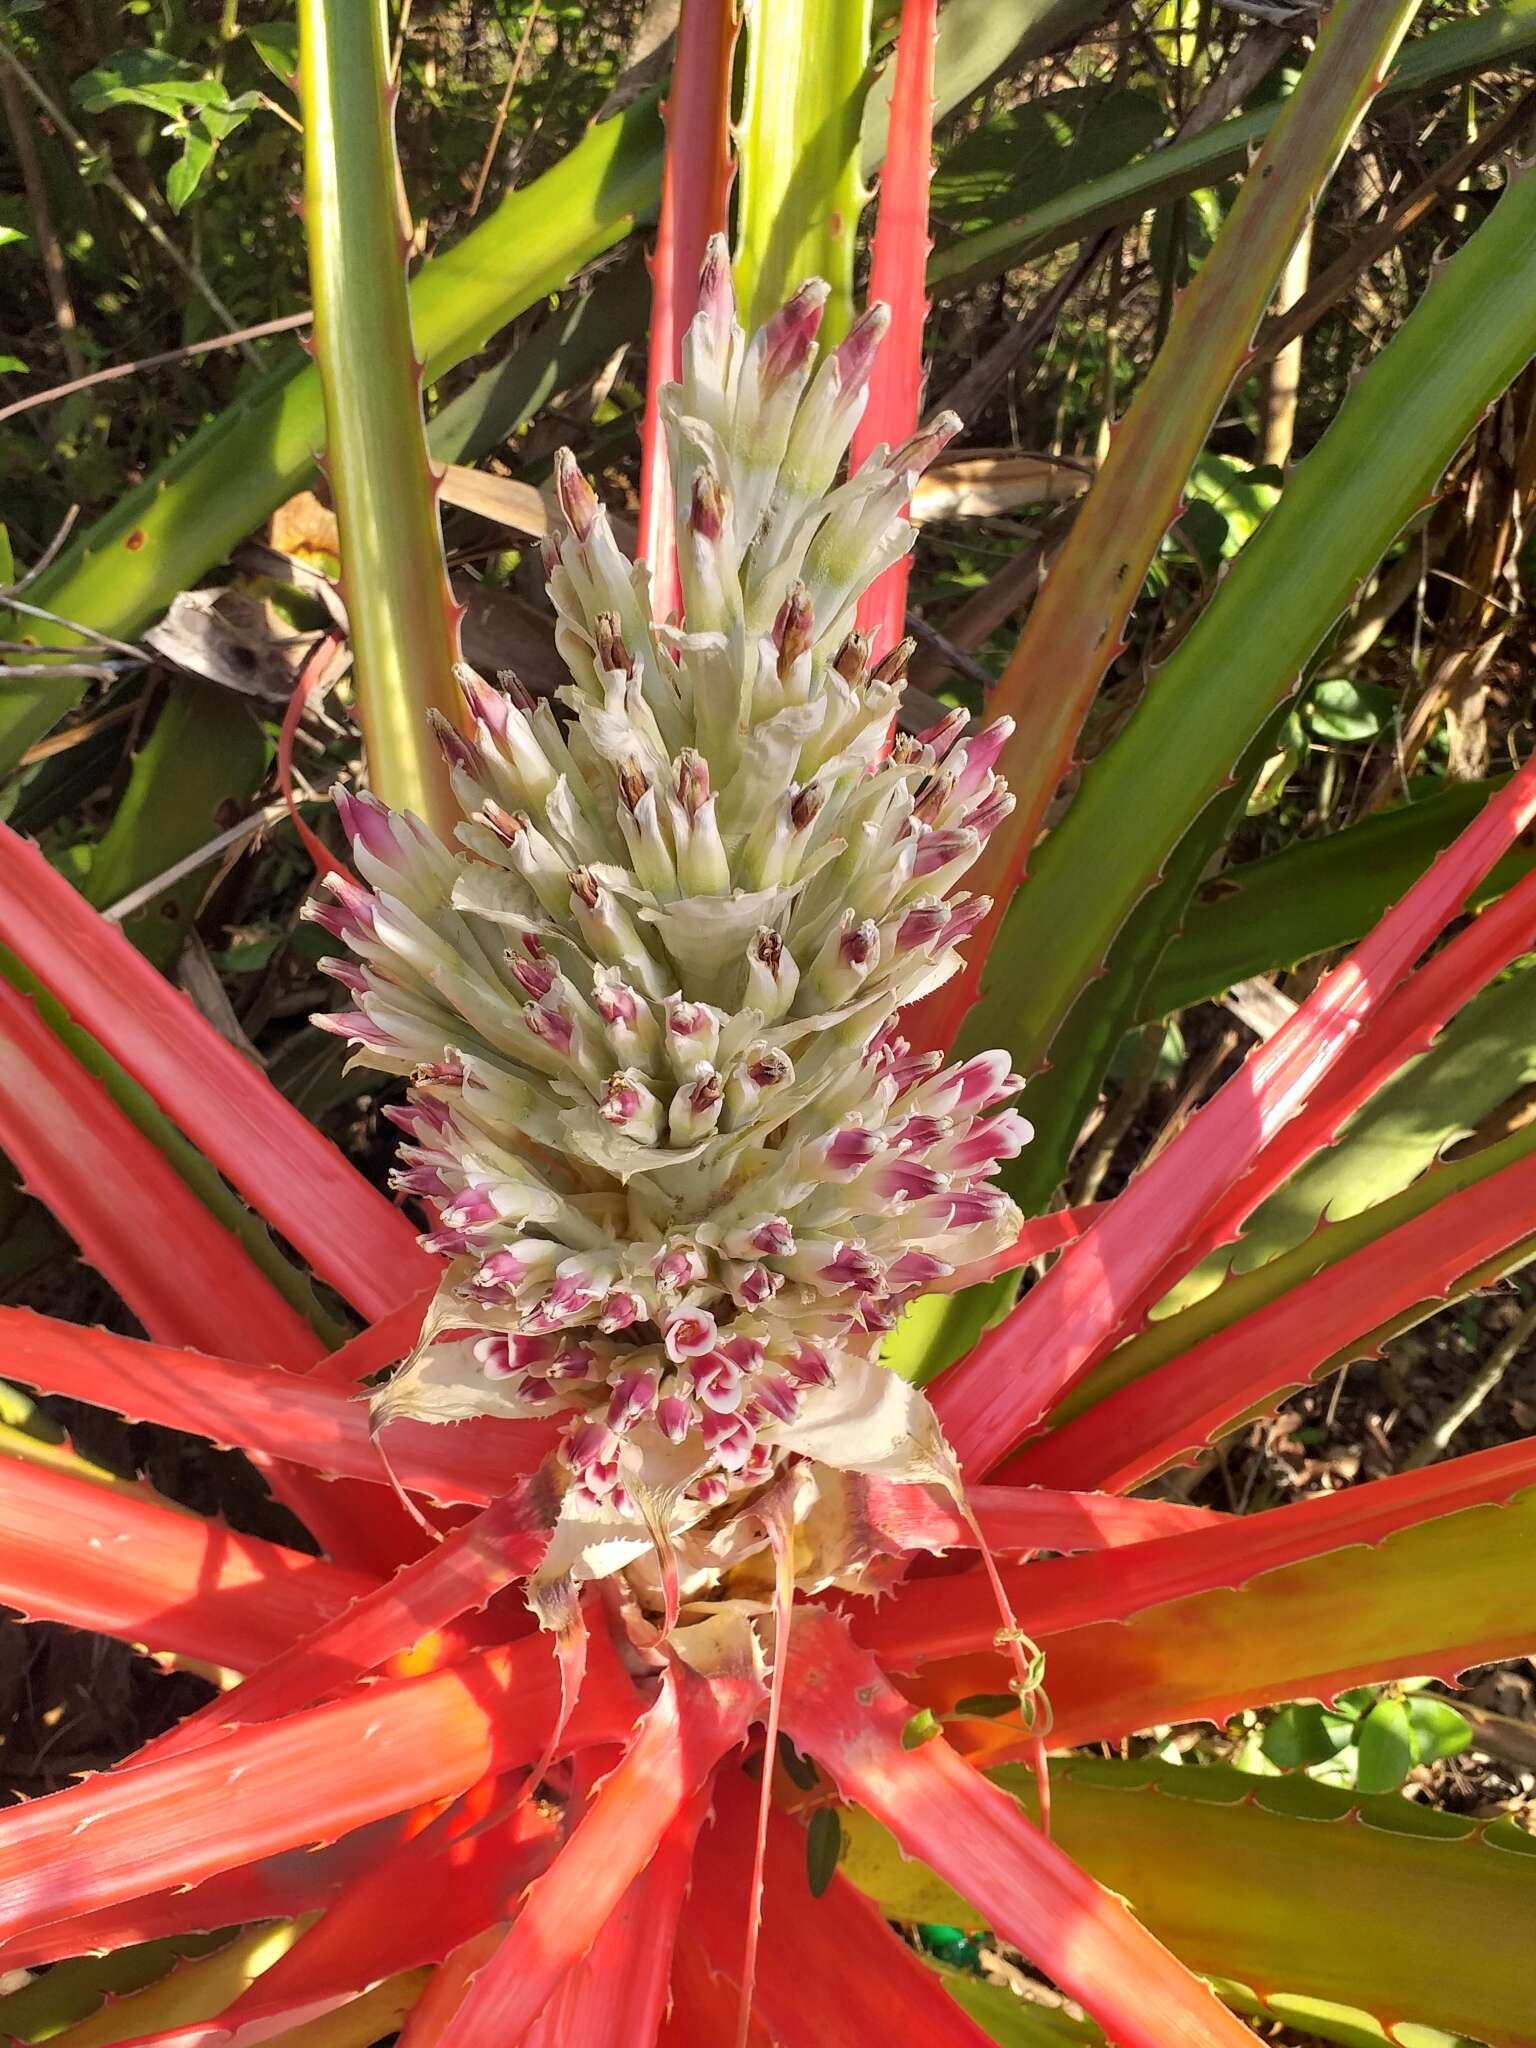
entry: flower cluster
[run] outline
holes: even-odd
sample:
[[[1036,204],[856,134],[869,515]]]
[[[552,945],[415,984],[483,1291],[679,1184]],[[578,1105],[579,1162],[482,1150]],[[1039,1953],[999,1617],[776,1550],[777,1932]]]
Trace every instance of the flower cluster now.
[[[605,510],[567,452],[556,464],[561,525],[545,548],[569,713],[461,673],[472,736],[439,726],[463,820],[456,850],[366,795],[338,798],[363,885],[337,876],[311,913],[351,950],[329,968],[354,994],[353,1008],[316,1020],[351,1039],[366,1063],[413,1078],[398,1185],[432,1205],[445,1277],[417,1354],[379,1396],[380,1413],[449,1420],[484,1414],[568,1417],[562,1447],[575,1509],[653,1525],[659,1497],[685,1526],[762,1483],[791,1452],[861,1471],[912,1454],[914,1396],[878,1364],[879,1346],[909,1298],[1011,1238],[1019,1218],[989,1178],[1028,1138],[1005,1057],[986,1053],[950,1070],[897,1035],[897,1011],[950,975],[987,902],[954,890],[1012,801],[994,771],[1006,724],[969,736],[958,711],[918,738],[892,734],[910,643],[879,658],[853,622],[859,593],[912,543],[902,509],[917,475],[956,431],[953,415],[833,483],[862,408],[886,312],[874,307],[816,367],[823,285],[809,284],[749,342],[737,326],[723,246],[712,246],[678,384],[662,396],[677,497],[683,624],[653,620],[646,571],[620,553]]]

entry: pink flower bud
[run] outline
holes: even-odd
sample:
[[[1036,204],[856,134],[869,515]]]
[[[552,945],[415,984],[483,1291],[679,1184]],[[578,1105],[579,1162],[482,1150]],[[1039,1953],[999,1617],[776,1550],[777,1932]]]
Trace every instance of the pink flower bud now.
[[[963,829],[925,831],[919,838],[912,869],[913,880],[920,880],[933,874],[973,849],[975,842],[973,836]]]
[[[764,393],[771,393],[789,378],[804,369],[811,356],[830,289],[822,280],[814,279],[806,282],[767,322],[761,333],[763,347],[761,376]]]
[[[656,1405],[659,1381],[656,1373],[650,1369],[631,1368],[618,1376],[607,1412],[608,1427],[621,1434],[652,1412]]]
[[[459,663],[454,666],[454,675],[471,716],[497,739],[504,738],[508,729],[508,700],[505,694],[487,684],[465,664]]]
[[[656,1412],[657,1425],[668,1440],[675,1444],[680,1443],[687,1437],[695,1422],[695,1411],[689,1399],[683,1395],[675,1393],[663,1397],[658,1404]]]
[[[555,456],[555,477],[557,494],[562,512],[577,542],[584,542],[589,538],[601,508],[600,503],[587,480],[582,474],[570,448],[560,447]]]
[[[785,1375],[762,1380],[756,1388],[756,1399],[768,1415],[781,1422],[789,1423],[795,1420],[801,1405],[801,1392],[793,1380]]]
[[[751,1453],[756,1440],[752,1429],[736,1415],[713,1413],[704,1416],[701,1426],[704,1441],[720,1465],[728,1471],[740,1471]]]
[[[644,1319],[647,1313],[645,1305],[639,1296],[627,1290],[618,1290],[606,1296],[597,1319],[597,1327],[607,1333],[616,1333]]]

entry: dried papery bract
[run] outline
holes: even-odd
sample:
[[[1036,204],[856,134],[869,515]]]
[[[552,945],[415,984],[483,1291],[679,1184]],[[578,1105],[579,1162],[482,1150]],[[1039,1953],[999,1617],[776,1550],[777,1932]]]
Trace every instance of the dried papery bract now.
[[[901,505],[959,423],[944,416],[895,452],[879,447],[841,484],[835,475],[863,408],[885,311],[873,307],[838,348],[817,359],[824,286],[809,282],[750,340],[738,326],[723,244],[710,246],[678,383],[661,394],[675,484],[683,625],[653,623],[642,576],[617,548],[606,511],[568,453],[556,460],[560,524],[544,548],[567,684],[561,710],[462,673],[474,738],[441,733],[463,819],[454,848],[367,796],[338,799],[364,887],[336,879],[314,913],[356,958],[338,969],[353,1006],[320,1021],[354,1041],[363,1062],[413,1077],[398,1184],[436,1211],[426,1243],[446,1264],[419,1350],[375,1401],[376,1418],[554,1417],[562,1422],[563,1516],[540,1580],[679,1566],[685,1590],[716,1578],[741,1543],[762,1547],[761,1518],[728,1535],[731,1508],[794,1457],[806,1462],[799,1511],[815,1499],[817,1466],[948,1481],[953,1465],[924,1400],[879,1365],[881,1341],[913,1294],[1011,1241],[1020,1219],[989,1179],[1029,1139],[1005,1056],[985,1054],[947,1071],[900,1038],[899,1009],[947,978],[984,906],[955,890],[1011,802],[993,770],[1005,729],[962,740],[958,720],[884,751],[903,681],[902,653],[875,664],[853,621],[860,592],[912,543]]]

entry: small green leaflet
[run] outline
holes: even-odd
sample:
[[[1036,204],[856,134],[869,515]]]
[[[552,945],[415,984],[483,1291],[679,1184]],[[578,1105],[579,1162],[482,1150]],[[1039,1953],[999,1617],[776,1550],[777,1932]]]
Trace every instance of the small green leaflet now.
[[[821,1807],[813,1814],[806,1836],[807,1877],[812,1896],[818,1898],[827,1891],[841,1858],[843,1843],[841,1822],[836,1811],[830,1807]]]

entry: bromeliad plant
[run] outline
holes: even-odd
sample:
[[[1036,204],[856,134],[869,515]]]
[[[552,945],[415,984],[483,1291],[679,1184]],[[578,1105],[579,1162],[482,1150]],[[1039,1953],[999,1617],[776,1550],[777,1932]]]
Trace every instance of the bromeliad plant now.
[[[937,1976],[889,1921],[990,1928],[1132,2048],[1250,2041],[1241,2011],[1287,2012],[1340,2039],[1531,2041],[1536,2032],[1523,1947],[1536,1873],[1526,1838],[1287,1781],[1044,1753],[1527,1651],[1536,1454],[1522,1443],[1252,1517],[1223,1516],[1136,1493],[1226,1430],[1536,1250],[1536,1138],[1529,1127],[1412,1181],[1200,1298],[1187,1283],[1286,1187],[1363,1147],[1373,1100],[1531,946],[1536,884],[1528,875],[1430,952],[1536,817],[1536,765],[1520,769],[1204,1110],[1112,1203],[1024,1218],[1060,1176],[1013,1102],[1021,1068],[1061,1124],[1098,1042],[1124,1031],[1213,848],[1207,806],[1339,610],[1329,575],[1362,574],[1535,340],[1536,186],[1517,182],[1359,387],[1120,738],[1093,766],[1010,914],[1050,943],[1001,937],[977,1013],[1009,1049],[943,1052],[965,945],[990,916],[978,874],[1014,881],[1021,843],[1000,759],[1041,803],[1295,229],[1407,23],[1407,9],[1347,0],[1250,183],[1280,218],[1217,245],[1181,315],[1198,356],[1124,433],[1160,470],[1110,465],[1090,506],[1120,552],[1052,576],[1059,664],[1004,683],[1040,744],[1021,755],[1011,718],[898,730],[907,649],[863,632],[912,536],[900,508],[956,421],[914,429],[912,378],[894,377],[839,484],[881,344],[916,351],[919,279],[817,356],[826,286],[806,283],[748,339],[718,239],[651,437],[668,450],[680,612],[618,548],[606,510],[567,456],[545,560],[569,682],[558,708],[460,671],[463,723],[437,712],[438,772],[403,714],[446,699],[450,638],[417,600],[438,589],[426,504],[370,505],[416,417],[332,405],[335,474],[368,723],[435,819],[342,791],[355,871],[329,875],[312,913],[345,947],[346,1009],[318,1020],[409,1086],[398,1187],[431,1213],[424,1239],[19,838],[0,830],[0,1141],[145,1327],[143,1341],[0,1310],[0,1359],[9,1378],[246,1449],[325,1555],[237,1535],[18,1433],[0,1445],[0,1598],[220,1671],[219,1697],[119,1767],[0,1817],[0,1968],[58,1965],[3,2016],[40,2039],[73,1990],[65,1959],[240,1928],[220,1949],[54,2039],[173,2048],[260,2043],[665,2044],[1095,2038],[1093,2029]],[[306,42],[320,368],[329,396],[349,374],[346,173],[370,162],[331,113],[360,81],[382,133],[376,17],[315,2]],[[341,1344],[231,1186],[367,1324]],[[1414,446],[1362,450],[1402,384],[1420,393]],[[361,564],[391,521],[413,573],[375,591]],[[1061,875],[1085,814],[1127,858]],[[930,90],[916,5],[897,99],[911,113]],[[1053,1268],[997,1320],[998,1280],[1056,1250]],[[708,40],[728,81],[731,37],[691,0],[682,27]],[[994,1323],[948,1372],[945,1350],[980,1298]],[[369,61],[341,64],[317,28],[352,18]],[[1122,765],[1153,761],[1131,817]],[[762,218],[742,238],[761,295]],[[702,241],[679,188],[676,247]],[[782,204],[761,174],[743,203]]]

